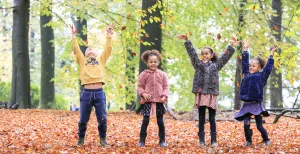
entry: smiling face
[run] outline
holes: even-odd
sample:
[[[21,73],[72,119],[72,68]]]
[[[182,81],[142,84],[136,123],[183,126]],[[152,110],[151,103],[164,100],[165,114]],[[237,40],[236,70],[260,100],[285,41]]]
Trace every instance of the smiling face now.
[[[89,58],[90,57],[97,57],[97,53],[96,50],[90,47],[86,49],[85,53],[85,57]]]
[[[259,60],[253,59],[252,59],[250,63],[249,70],[250,73],[252,74],[258,72],[262,69],[258,61]]]
[[[203,57],[202,61],[205,62],[211,61],[211,60],[213,56],[212,52],[207,48],[203,48],[205,49],[202,49],[201,53],[202,59]]]
[[[147,66],[148,66],[150,70],[154,71],[158,68],[159,62],[158,57],[155,55],[149,55],[147,62]]]

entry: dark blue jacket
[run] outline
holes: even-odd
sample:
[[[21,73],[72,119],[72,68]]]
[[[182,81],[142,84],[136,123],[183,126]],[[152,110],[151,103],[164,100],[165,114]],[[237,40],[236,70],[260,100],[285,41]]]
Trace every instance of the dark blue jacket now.
[[[249,53],[248,51],[244,51],[242,55],[242,69],[243,77],[240,89],[239,95],[239,99],[240,99],[244,101],[255,101],[262,102],[263,98],[263,88],[267,83],[268,78],[272,71],[273,66],[274,64],[274,60],[272,55],[270,55],[270,56],[267,63],[262,72],[259,72],[252,74],[249,73]]]
[[[212,61],[205,63],[204,62],[200,60],[192,43],[189,39],[184,44],[186,48],[188,55],[190,56],[191,62],[195,70],[193,82],[193,87],[192,92],[194,93],[209,94],[218,95],[219,93],[219,76],[218,72],[222,69],[232,56],[234,54],[235,50],[234,48],[229,45],[220,58],[218,58],[216,62],[212,62]]]

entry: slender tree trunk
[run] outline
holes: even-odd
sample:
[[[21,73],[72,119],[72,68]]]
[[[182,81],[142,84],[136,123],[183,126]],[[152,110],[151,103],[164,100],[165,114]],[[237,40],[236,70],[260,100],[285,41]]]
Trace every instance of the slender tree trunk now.
[[[266,85],[263,90],[263,97],[264,95],[262,104],[265,109],[266,107],[268,98],[267,100],[268,96],[267,98],[267,91],[268,85]]]
[[[55,68],[55,54],[54,43],[52,42],[54,39],[54,35],[53,28],[49,26],[45,27],[45,24],[49,23],[52,19],[52,15],[46,15],[41,11],[40,21],[41,39],[41,90],[39,108],[43,109],[47,109],[50,108],[55,109],[55,90],[54,81],[50,81],[54,78]],[[52,7],[51,5],[46,8],[47,7],[43,7],[40,9],[44,10],[46,9],[51,12],[52,11]]]
[[[126,110],[134,110],[135,104],[134,98],[131,98],[135,92],[135,86],[133,86],[135,81],[135,67],[134,65],[130,65],[129,62],[131,62],[133,59],[133,55],[134,57],[132,50],[128,49],[127,48],[127,53],[126,70],[126,74],[125,72],[127,79],[128,77],[128,83],[130,83],[126,85],[126,106]]]
[[[162,46],[162,31],[160,27],[162,19],[162,14],[161,16],[160,12],[162,9],[157,8],[156,10],[151,13],[147,9],[158,3],[161,3],[162,5],[162,0],[143,0],[142,3],[142,10],[146,12],[147,12],[147,16],[141,18],[143,19],[140,20],[144,21],[148,21],[148,24],[142,25],[142,27],[149,36],[149,37],[145,35],[142,36],[141,39],[144,42],[148,42],[152,44],[150,45],[144,45],[142,42],[140,45],[140,55],[141,55],[147,50],[155,49],[161,52]],[[147,67],[145,63],[140,59],[139,62],[139,74],[144,71]],[[154,20],[151,24],[150,20],[150,16],[155,16],[160,18],[161,19],[160,22],[155,22]],[[140,106],[139,103],[136,107],[136,109]],[[139,97],[138,98],[138,103],[140,102]],[[160,64],[159,69],[161,66]]]
[[[239,93],[242,77],[242,58],[241,60],[242,45],[239,45],[237,49],[236,69],[235,78],[235,89],[234,104],[234,108],[235,110],[239,110],[241,107],[241,102],[239,98]],[[244,18],[244,8],[246,1],[247,0],[244,0],[240,1],[239,19],[238,25],[238,29],[239,33],[242,33],[245,23]],[[240,40],[243,38],[239,38]]]
[[[18,102],[20,108],[31,108],[30,101],[30,83],[29,60],[28,38],[29,20],[29,0],[14,0],[14,6],[18,6],[13,9],[13,21],[12,44],[13,59],[12,66],[13,64],[12,81],[11,96],[10,103],[12,105]]]
[[[274,67],[274,68],[271,74],[270,81],[270,94],[271,104],[271,108],[282,108],[283,106],[282,101],[283,103],[282,92],[282,74],[278,72],[279,70]],[[276,15],[272,15],[271,18],[270,28],[276,32],[277,33],[273,33],[274,37],[275,37],[276,41],[280,42],[282,33],[281,31],[282,29],[282,4],[281,0],[272,0],[272,9],[276,11],[277,14]],[[281,52],[279,49],[278,51],[279,55]]]
[[[83,19],[82,22],[80,18],[76,18],[78,19],[74,21],[74,23],[80,37],[83,41],[87,41],[87,33],[85,34],[84,35],[83,30],[86,30],[87,32],[87,20]],[[84,55],[87,48],[87,46],[81,45],[80,46],[80,50],[81,50]],[[83,88],[83,86],[81,86],[81,82],[79,79],[80,94]]]

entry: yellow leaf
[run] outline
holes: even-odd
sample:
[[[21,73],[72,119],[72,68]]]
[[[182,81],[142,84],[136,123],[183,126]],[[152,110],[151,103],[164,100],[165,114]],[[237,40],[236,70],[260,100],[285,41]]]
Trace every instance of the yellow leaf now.
[[[291,81],[290,79],[290,83],[292,86],[295,80],[295,77],[292,77]]]

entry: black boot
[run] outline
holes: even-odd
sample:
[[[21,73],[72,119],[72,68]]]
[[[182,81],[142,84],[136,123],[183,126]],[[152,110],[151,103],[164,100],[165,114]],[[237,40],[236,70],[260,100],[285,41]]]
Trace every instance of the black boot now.
[[[205,146],[205,132],[198,132],[199,139],[200,143],[199,146]]]
[[[85,137],[79,137],[78,139],[77,146],[80,146],[84,144],[84,141]]]
[[[160,147],[167,147],[167,144],[165,142],[165,131],[161,131],[163,132],[159,132],[159,143]]]
[[[250,130],[250,125],[246,126],[244,126],[244,130],[245,134],[246,142],[245,146],[249,146],[252,145],[252,135],[253,133],[251,128]]]
[[[110,147],[108,143],[106,142],[106,138],[104,137],[105,138],[100,137],[100,145],[104,147]]]
[[[264,145],[267,146],[270,144],[270,140],[269,140],[267,132],[265,133],[263,133],[262,136]]]
[[[211,132],[211,145],[214,147],[218,146],[217,145],[217,132]]]
[[[144,147],[145,145],[145,138],[146,140],[147,133],[142,133],[141,131],[140,136],[140,140],[138,144],[139,147]]]

